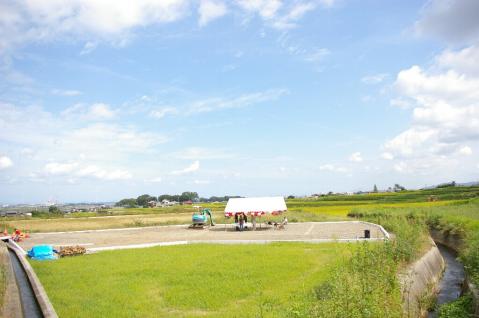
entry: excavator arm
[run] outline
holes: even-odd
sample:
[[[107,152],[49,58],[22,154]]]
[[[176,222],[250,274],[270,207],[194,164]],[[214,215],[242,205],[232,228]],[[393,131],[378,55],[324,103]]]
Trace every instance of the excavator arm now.
[[[210,224],[211,226],[215,226],[215,224],[213,220],[212,211],[210,209],[206,208],[202,210],[202,214],[206,214],[208,215],[210,220]]]

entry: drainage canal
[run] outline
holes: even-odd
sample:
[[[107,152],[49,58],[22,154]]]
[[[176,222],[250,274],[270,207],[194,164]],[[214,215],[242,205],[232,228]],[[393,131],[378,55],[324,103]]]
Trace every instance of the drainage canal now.
[[[39,305],[37,301],[31,285],[26,273],[21,264],[17,256],[14,252],[9,249],[9,252],[11,261],[15,275],[18,288],[20,295],[23,313],[23,317],[34,318],[42,318],[43,316]]]
[[[456,259],[457,255],[454,251],[447,247],[436,242],[441,254],[445,260],[446,266],[444,274],[439,284],[439,290],[437,296],[437,303],[436,308],[438,308],[442,305],[454,301],[461,295],[462,287],[465,278],[464,269],[463,265]],[[439,316],[438,310],[437,309],[429,313],[428,318],[435,318]]]

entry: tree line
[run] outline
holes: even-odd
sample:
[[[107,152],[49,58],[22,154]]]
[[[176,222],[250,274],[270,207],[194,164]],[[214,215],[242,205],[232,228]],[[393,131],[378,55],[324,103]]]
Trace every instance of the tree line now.
[[[226,201],[230,198],[237,198],[240,196],[213,196],[208,198],[200,197],[197,192],[188,192],[188,191],[181,194],[173,194],[175,195],[165,194],[159,195],[158,197],[147,194],[140,195],[136,198],[125,198],[117,202],[114,206],[129,207],[147,207],[149,204],[149,202],[161,202],[164,200],[179,202],[181,203],[189,201],[194,202],[221,202]]]

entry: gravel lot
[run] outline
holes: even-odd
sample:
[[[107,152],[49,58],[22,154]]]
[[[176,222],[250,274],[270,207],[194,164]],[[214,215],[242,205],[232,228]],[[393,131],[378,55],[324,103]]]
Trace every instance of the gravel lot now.
[[[48,233],[34,233],[20,245],[26,250],[30,249],[33,245],[48,244],[57,247],[69,245],[82,245],[91,250],[112,249],[117,248],[140,247],[168,244],[204,243],[264,243],[272,241],[304,241],[319,242],[331,240],[355,240],[363,238],[365,230],[370,230],[372,239],[381,239],[385,237],[379,226],[373,224],[355,221],[347,221],[345,222],[319,222],[291,223],[281,230],[274,229],[274,227],[263,224],[256,231],[248,230],[241,232],[235,231],[231,225],[226,226],[221,224],[203,229],[189,229],[188,225],[170,226],[162,226],[134,228]]]

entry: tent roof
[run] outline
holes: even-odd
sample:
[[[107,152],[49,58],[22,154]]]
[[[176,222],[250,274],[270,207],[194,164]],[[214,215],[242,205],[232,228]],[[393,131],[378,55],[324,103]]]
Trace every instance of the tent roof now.
[[[258,212],[266,213],[281,212],[286,211],[287,209],[285,201],[283,197],[253,197],[251,198],[231,198],[229,199],[225,209],[225,214],[239,213],[241,212],[245,213]]]

